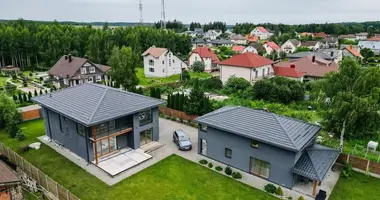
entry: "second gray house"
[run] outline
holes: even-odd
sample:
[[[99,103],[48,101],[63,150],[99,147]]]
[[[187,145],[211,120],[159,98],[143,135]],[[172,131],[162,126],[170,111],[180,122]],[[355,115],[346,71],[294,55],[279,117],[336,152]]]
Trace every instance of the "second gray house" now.
[[[298,120],[268,112],[241,107],[225,107],[197,118],[196,120],[199,124],[198,140],[198,153],[208,157],[270,181],[288,188],[292,188],[299,180],[309,180],[314,181],[313,192],[315,196],[317,183],[323,181],[339,155],[339,151],[316,144],[315,139],[321,127]]]
[[[159,112],[158,107],[163,101],[113,88],[98,84],[90,83],[79,85],[59,91],[33,98],[33,101],[41,105],[46,135],[49,138],[82,158],[89,163],[93,163],[98,165],[100,159],[108,155],[123,149],[138,149],[143,145],[159,139]]]

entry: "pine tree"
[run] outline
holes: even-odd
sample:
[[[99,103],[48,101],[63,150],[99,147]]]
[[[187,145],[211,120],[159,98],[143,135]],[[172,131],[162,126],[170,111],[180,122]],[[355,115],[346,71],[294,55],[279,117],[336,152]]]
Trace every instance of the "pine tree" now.
[[[43,95],[43,90],[40,90],[40,93],[38,94]]]
[[[23,93],[23,102],[28,102],[28,99],[26,93]]]
[[[188,100],[184,107],[184,112],[185,110],[186,114],[193,115],[200,115],[201,113],[202,108],[201,105],[202,101],[204,98],[204,93],[202,89],[199,85],[199,80],[197,79],[194,80],[194,85],[189,95]]]
[[[23,97],[21,93],[20,94],[19,92],[18,97],[20,103],[24,102],[24,101]]]
[[[31,102],[32,97],[33,97],[31,92],[29,90],[28,97],[28,102]]]
[[[49,93],[48,92],[48,90],[45,90],[45,94]]]
[[[37,90],[34,90],[34,96],[38,96]]]
[[[150,89],[150,97],[155,98],[155,89],[156,88],[152,87]]]
[[[168,94],[167,101],[167,107],[170,108],[171,102],[171,94]]]
[[[173,106],[175,110],[178,110],[179,106],[179,93],[177,93],[176,95],[175,93],[175,98],[174,105]]]
[[[173,94],[171,96],[171,103],[170,107],[173,109],[175,109],[174,104],[175,106],[176,96],[177,95]]]
[[[160,88],[157,88],[156,91],[156,97],[157,99],[161,99],[161,92]]]
[[[17,99],[17,96],[15,95],[13,95],[13,99],[16,103]]]

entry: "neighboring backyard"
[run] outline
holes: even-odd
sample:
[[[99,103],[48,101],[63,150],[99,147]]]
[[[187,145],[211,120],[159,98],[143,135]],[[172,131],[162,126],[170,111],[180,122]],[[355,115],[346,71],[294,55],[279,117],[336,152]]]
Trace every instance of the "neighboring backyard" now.
[[[175,155],[173,155],[129,178],[111,187],[110,187],[62,156],[46,145],[42,145],[40,150],[31,150],[25,153],[20,153],[20,155],[58,182],[82,199],[158,199],[227,199],[262,199],[269,200],[277,198],[259,190],[217,173],[204,167]],[[18,152],[18,148],[22,145],[38,141],[37,136],[44,135],[44,128],[42,119],[24,123],[20,126],[26,136],[26,140],[21,142],[15,139],[10,139],[5,131],[0,131],[0,141]]]
[[[361,200],[359,199],[368,200],[380,200],[380,179],[372,177],[368,177],[363,174],[358,173],[354,171],[352,177],[348,178],[340,178],[338,182],[335,186],[333,191],[329,199],[332,200]]]

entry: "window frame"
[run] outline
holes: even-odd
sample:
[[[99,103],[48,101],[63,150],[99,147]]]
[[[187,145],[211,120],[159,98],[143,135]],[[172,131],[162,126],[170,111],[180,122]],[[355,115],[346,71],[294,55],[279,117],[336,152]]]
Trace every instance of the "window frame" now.
[[[250,164],[249,173],[256,175],[260,177],[268,179],[270,175],[271,164],[268,162],[252,157],[250,157]],[[253,161],[257,161],[258,166],[257,171],[259,172],[255,172],[254,170],[252,170],[254,165]],[[268,176],[263,175],[263,169],[266,170],[268,170]],[[264,168],[263,166],[268,166],[268,168]]]
[[[152,109],[147,109],[149,110],[145,110],[138,113],[139,121],[139,125],[140,127],[145,125],[153,123],[153,113]],[[144,121],[140,119],[140,114],[144,113],[142,112],[147,112],[145,113],[150,115],[148,116],[145,117],[149,120]],[[150,116],[150,120],[149,118]]]
[[[150,66],[154,66],[154,60],[153,59],[149,59],[148,64]]]
[[[80,70],[81,74],[87,74],[87,70],[86,67],[82,67]]]
[[[200,124],[202,125],[200,127],[201,131],[206,132],[207,132],[208,126],[204,124]]]
[[[232,149],[228,148],[225,148],[225,157],[230,158],[232,158]],[[229,154],[228,156],[228,152],[230,152]]]
[[[95,73],[96,71],[95,67],[94,66],[90,66],[92,67],[89,67],[89,72],[91,73]],[[92,69],[93,69],[93,70],[92,71]]]
[[[93,82],[93,77],[91,75],[90,78],[89,76],[87,80],[89,83],[93,83],[94,81]],[[90,80],[91,77],[91,82]]]
[[[260,147],[259,146],[259,142],[257,140],[251,139],[251,147],[256,148]],[[254,145],[254,143],[255,143],[255,144]]]
[[[97,82],[102,80],[102,76],[101,75],[97,75],[95,79],[96,81]]]
[[[149,69],[149,73],[150,72],[154,73],[155,72],[154,68],[150,67]]]
[[[85,129],[86,130],[84,125],[78,123],[76,124],[77,134],[84,137],[85,137],[85,133],[86,135],[85,131],[86,133]],[[83,133],[80,132],[79,129],[80,131],[79,127],[82,128],[83,128]]]

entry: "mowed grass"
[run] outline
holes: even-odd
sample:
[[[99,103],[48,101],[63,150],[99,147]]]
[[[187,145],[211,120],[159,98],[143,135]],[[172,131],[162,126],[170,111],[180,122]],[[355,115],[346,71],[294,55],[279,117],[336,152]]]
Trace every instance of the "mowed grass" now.
[[[228,200],[235,199],[273,200],[278,198],[244,184],[204,167],[175,155],[169,157],[144,170],[133,176],[122,181],[115,185],[110,187],[84,170],[62,156],[46,145],[42,145],[40,150],[31,150],[25,153],[18,153],[53,179],[58,182],[80,198],[85,200],[88,199],[108,199],[112,200],[123,199],[145,199],[150,200],[179,199],[183,200],[192,199],[202,200],[215,199],[224,199]],[[5,131],[0,131],[0,141],[18,152],[19,145],[28,144],[38,141],[37,136],[44,135],[44,128],[42,119],[24,123],[21,126],[27,138],[23,143],[9,137]]]
[[[361,173],[353,172],[352,177],[348,178],[341,177],[338,182],[335,186],[329,199],[332,200],[380,200],[380,179],[372,177],[368,177]]]
[[[136,74],[139,80],[140,80],[139,85],[146,86],[152,86],[169,83],[172,83],[180,81],[180,74],[176,74],[168,77],[166,78],[161,78],[145,77],[143,68],[138,68]],[[190,77],[193,78],[201,78],[199,79],[209,78],[213,76],[209,73],[204,73],[190,72]]]
[[[6,85],[6,80],[10,78],[8,77],[0,77],[0,87],[2,87]]]

